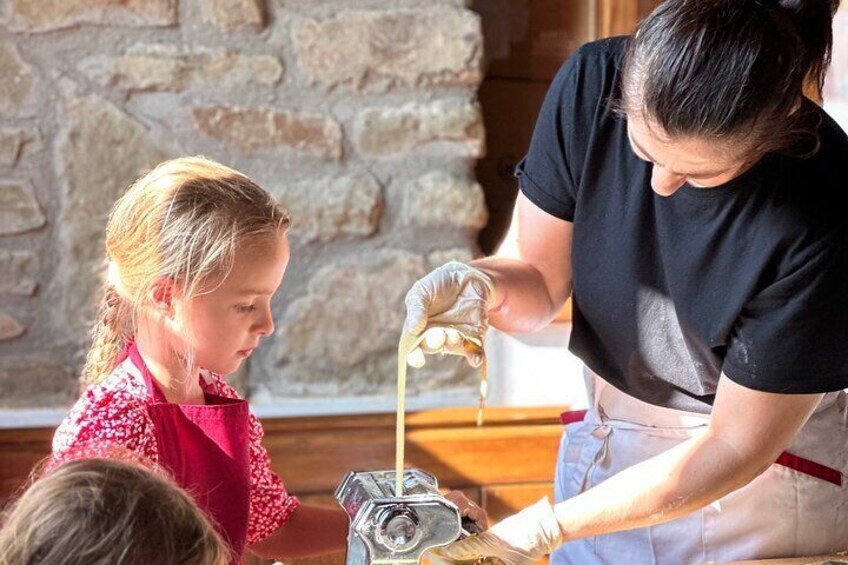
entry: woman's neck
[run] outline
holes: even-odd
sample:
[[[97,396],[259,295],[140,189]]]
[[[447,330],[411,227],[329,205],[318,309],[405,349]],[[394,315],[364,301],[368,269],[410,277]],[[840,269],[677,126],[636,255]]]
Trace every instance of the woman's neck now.
[[[184,361],[163,339],[157,339],[153,332],[147,331],[151,328],[139,327],[136,338],[136,346],[142,359],[168,401],[177,404],[204,404],[205,400],[198,373],[189,374]]]

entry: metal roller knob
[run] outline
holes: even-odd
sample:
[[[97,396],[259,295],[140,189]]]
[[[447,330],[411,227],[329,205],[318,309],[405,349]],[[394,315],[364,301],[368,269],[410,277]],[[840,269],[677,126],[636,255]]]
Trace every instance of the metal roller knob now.
[[[407,508],[395,508],[386,510],[378,519],[377,541],[394,552],[404,552],[416,547],[422,535],[419,519],[415,512]]]

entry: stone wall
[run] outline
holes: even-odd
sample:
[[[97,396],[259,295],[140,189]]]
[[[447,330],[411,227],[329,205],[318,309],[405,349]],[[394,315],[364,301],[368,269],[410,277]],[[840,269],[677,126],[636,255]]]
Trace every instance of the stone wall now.
[[[73,400],[103,269],[103,227],[112,202],[133,180],[162,159],[199,153],[244,171],[279,198],[293,213],[291,266],[274,304],[278,330],[252,357],[240,384],[256,403],[379,396],[390,398],[395,393],[396,345],[404,313],[403,296],[411,284],[431,268],[451,258],[470,259],[477,251],[474,242],[487,217],[482,190],[473,177],[473,163],[485,153],[484,132],[476,91],[482,77],[482,34],[478,16],[456,0],[0,0],[0,379],[0,407],[63,407]],[[467,391],[470,404],[475,377],[453,358],[416,373],[411,391]]]

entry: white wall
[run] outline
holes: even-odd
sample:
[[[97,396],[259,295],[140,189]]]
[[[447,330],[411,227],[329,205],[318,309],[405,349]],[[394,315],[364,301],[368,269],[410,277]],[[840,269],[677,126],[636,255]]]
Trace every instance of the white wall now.
[[[571,328],[570,324],[554,324],[536,334],[510,335],[494,329],[490,330],[487,339],[487,348],[489,363],[489,388],[487,404],[493,406],[560,406],[564,409],[581,409],[587,406],[586,396],[582,373],[582,362],[567,350],[567,345]]]

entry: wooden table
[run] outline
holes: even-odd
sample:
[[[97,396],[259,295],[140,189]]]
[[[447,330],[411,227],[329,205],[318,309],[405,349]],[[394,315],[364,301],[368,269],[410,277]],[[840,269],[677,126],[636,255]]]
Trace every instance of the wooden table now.
[[[771,559],[747,561],[736,562],[723,564],[724,565],[822,565],[831,563],[848,564],[848,552],[843,552],[838,554],[804,557],[776,559]]]

